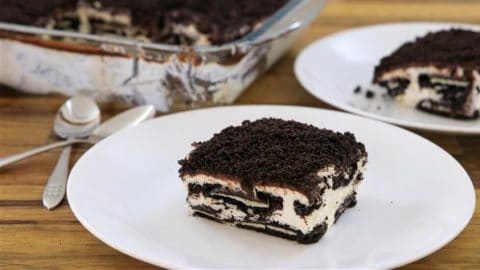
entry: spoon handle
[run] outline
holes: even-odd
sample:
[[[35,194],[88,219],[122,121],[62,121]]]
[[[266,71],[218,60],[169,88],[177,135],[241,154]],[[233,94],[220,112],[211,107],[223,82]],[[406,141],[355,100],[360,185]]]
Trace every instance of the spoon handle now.
[[[66,141],[61,141],[38,147],[19,153],[7,156],[0,158],[0,168],[4,167],[10,164],[26,158],[35,155],[52,149],[69,145],[77,143],[94,143],[88,140],[64,140]]]
[[[48,179],[47,183],[44,190],[42,198],[43,205],[49,210],[50,210],[57,206],[63,200],[65,193],[66,186],[68,175],[68,167],[70,158],[71,148],[73,148],[69,145],[63,149],[58,161],[52,173]]]

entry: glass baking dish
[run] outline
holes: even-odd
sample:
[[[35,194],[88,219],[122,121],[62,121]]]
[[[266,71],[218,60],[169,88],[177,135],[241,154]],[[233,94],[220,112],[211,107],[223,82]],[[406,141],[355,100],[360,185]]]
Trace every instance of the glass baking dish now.
[[[58,93],[70,96],[80,93],[88,94],[100,101],[120,100],[129,105],[152,103],[158,111],[165,112],[219,104],[229,104],[261,74],[280,58],[289,48],[301,30],[314,19],[323,6],[325,0],[290,0],[287,4],[262,23],[259,29],[234,42],[218,46],[181,46],[153,43],[147,43],[131,39],[106,37],[67,31],[49,30],[43,28],[0,22],[0,52],[1,58],[0,83],[22,91],[38,94]]]

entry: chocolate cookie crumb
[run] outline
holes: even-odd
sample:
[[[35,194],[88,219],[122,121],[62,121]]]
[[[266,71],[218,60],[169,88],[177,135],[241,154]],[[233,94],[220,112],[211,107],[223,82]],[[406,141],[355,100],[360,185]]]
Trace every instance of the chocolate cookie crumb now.
[[[355,94],[361,93],[362,90],[360,86],[358,84],[353,91]]]
[[[374,97],[375,95],[376,94],[372,91],[370,90],[367,90],[366,93],[366,98],[370,99]]]

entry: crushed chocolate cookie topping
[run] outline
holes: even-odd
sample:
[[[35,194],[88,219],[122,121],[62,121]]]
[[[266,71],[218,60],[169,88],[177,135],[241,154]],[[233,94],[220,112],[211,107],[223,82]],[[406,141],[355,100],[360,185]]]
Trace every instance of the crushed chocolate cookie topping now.
[[[264,118],[256,121],[245,121],[239,126],[231,126],[214,135],[210,140],[196,144],[196,148],[190,153],[188,158],[178,161],[181,166],[179,171],[181,175],[202,173],[214,175],[222,175],[240,180],[243,187],[251,190],[253,186],[261,184],[283,186],[289,187],[305,194],[310,198],[314,197],[315,186],[324,179],[317,177],[316,173],[327,166],[334,165],[335,169],[351,175],[351,168],[355,168],[359,159],[367,155],[363,144],[356,141],[355,136],[348,132],[342,133],[324,129],[320,129],[314,126],[297,122],[271,118]]]
[[[361,93],[362,89],[360,85],[358,85],[354,88],[353,92],[356,94]]]
[[[375,78],[379,78],[382,73],[393,69],[405,66],[427,65],[444,66],[452,67],[459,66],[472,69],[480,69],[480,32],[467,30],[455,29],[450,29],[436,32],[432,32],[413,41],[404,44],[390,55],[381,59],[380,64],[375,67]]]
[[[376,93],[370,90],[367,90],[365,95],[366,97],[366,98],[370,99],[374,98],[375,94]]]

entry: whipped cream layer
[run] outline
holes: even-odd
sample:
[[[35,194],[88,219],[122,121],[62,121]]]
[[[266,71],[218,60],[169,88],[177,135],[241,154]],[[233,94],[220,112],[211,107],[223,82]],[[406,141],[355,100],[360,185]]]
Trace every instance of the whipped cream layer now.
[[[299,235],[307,235],[317,227],[325,224],[328,228],[335,222],[337,211],[342,212],[347,207],[344,203],[350,197],[355,196],[358,185],[362,177],[359,175],[365,171],[366,157],[357,162],[357,170],[351,175],[342,173],[333,166],[328,166],[317,172],[317,176],[324,179],[315,189],[319,191],[317,199],[313,202],[304,194],[291,188],[271,185],[254,185],[253,190],[253,198],[249,198],[238,181],[224,177],[219,178],[204,174],[184,175],[182,179],[188,190],[192,185],[203,186],[207,185],[216,186],[220,193],[213,191],[209,193],[201,192],[190,192],[186,200],[194,212],[199,212],[216,220],[235,225],[241,225],[261,229],[267,229],[291,236]],[[281,198],[281,207],[272,207],[268,200],[264,201],[259,198],[260,193],[272,198]],[[352,180],[346,185],[337,187],[333,190],[335,177]],[[299,205],[312,209],[304,215],[299,214],[297,209]],[[270,211],[263,211],[257,209],[270,209]],[[227,197],[231,200],[223,200]]]
[[[475,116],[476,111],[480,110],[480,76],[477,70],[468,71],[460,67],[450,68],[441,68],[433,66],[411,66],[409,67],[394,69],[390,71],[382,73],[375,81],[388,89],[395,89],[398,85],[398,80],[407,80],[408,82],[405,88],[400,91],[395,91],[393,98],[406,106],[415,107],[421,106],[441,113],[459,113],[467,117]],[[449,97],[456,95],[453,91],[445,90],[445,87],[451,87],[457,90],[463,88],[465,93],[460,93],[465,96],[462,108],[460,110],[449,105]],[[421,85],[422,76],[427,76],[431,85]]]

